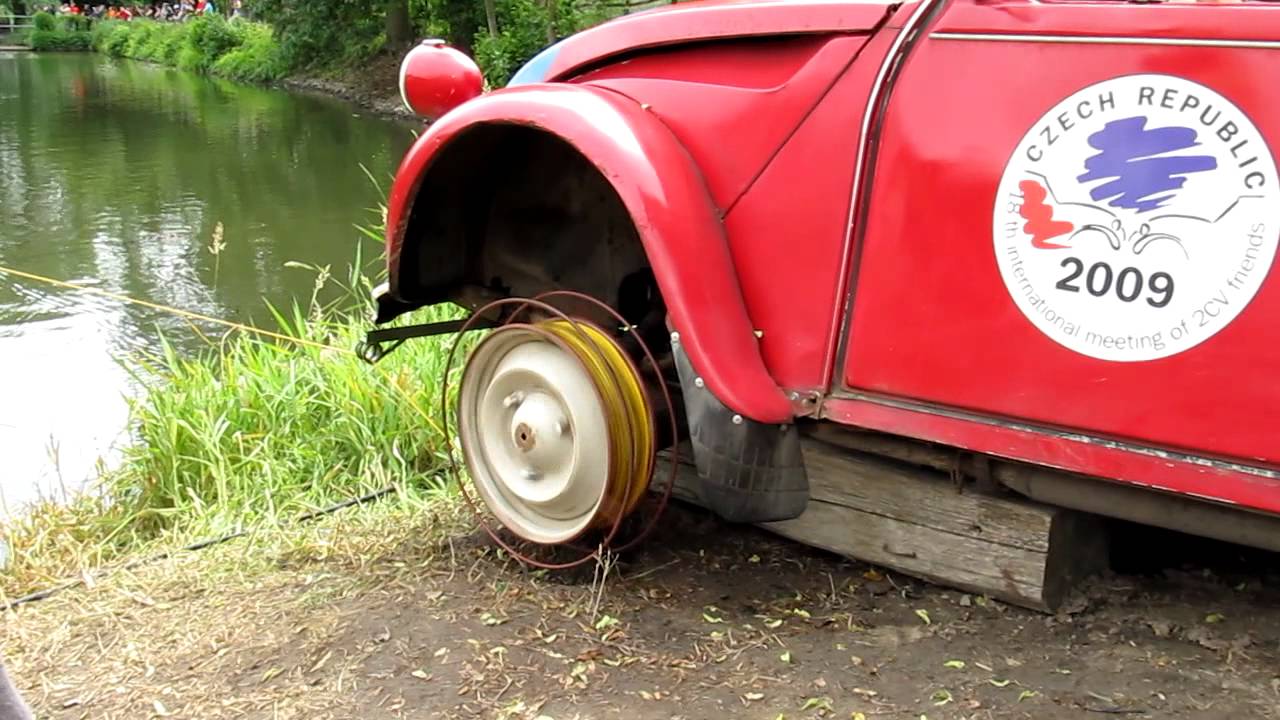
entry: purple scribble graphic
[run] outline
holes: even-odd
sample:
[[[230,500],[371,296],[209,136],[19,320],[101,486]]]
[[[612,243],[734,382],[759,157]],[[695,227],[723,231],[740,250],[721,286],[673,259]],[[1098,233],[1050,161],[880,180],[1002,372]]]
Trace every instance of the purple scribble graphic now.
[[[1086,172],[1076,178],[1083,183],[1099,180],[1110,180],[1092,189],[1090,195],[1097,202],[1111,197],[1111,207],[1136,210],[1140,213],[1159,208],[1177,193],[1171,192],[1182,188],[1186,180],[1185,175],[1217,168],[1216,158],[1206,155],[1167,155],[1173,152],[1198,146],[1196,130],[1184,127],[1145,128],[1148,117],[1138,116],[1109,122],[1099,131],[1089,136],[1089,145],[1100,151],[1085,160]]]

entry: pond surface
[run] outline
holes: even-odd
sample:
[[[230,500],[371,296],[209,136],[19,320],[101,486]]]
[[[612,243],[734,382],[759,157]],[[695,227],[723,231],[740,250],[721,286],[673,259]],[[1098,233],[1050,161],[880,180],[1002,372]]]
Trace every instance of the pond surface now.
[[[371,116],[337,100],[232,84],[178,71],[87,54],[0,53],[0,265],[227,319],[272,326],[266,302],[282,307],[309,299],[316,274],[286,265],[290,261],[329,266],[342,278],[362,245],[366,258],[376,258],[379,247],[359,234],[354,224],[374,221],[382,195],[361,169],[362,164],[385,185],[412,137],[410,127]],[[93,477],[98,461],[110,463],[127,437],[127,397],[134,392],[137,355],[157,350],[161,334],[184,352],[194,352],[205,343],[186,320],[135,305],[0,274],[0,516],[39,497],[59,497]],[[210,247],[219,225],[225,247],[216,257]]]

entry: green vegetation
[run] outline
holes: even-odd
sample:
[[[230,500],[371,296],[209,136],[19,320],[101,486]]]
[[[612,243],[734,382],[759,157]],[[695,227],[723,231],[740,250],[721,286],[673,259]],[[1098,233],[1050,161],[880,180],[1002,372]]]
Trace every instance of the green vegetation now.
[[[33,50],[42,51],[84,51],[90,49],[91,33],[79,31],[66,31],[58,30],[52,31],[32,30],[27,37],[27,43]]]
[[[269,25],[241,20],[226,20],[221,15],[201,16],[186,22],[159,22],[143,19],[127,21],[97,20],[76,16],[40,13],[35,16],[35,26],[28,39],[28,44],[37,51],[95,50],[116,57],[122,57],[178,67],[185,70],[216,75],[236,80],[264,83],[277,80],[287,75],[288,69],[273,30]]]
[[[0,531],[12,554],[7,571],[0,576],[0,596],[13,597],[120,559],[133,558],[237,531],[268,532],[287,526],[304,513],[390,486],[409,498],[426,499],[442,492],[447,443],[437,428],[443,367],[451,336],[409,342],[384,362],[371,368],[350,351],[362,337],[370,308],[368,283],[353,271],[341,304],[322,304],[318,299],[324,286],[333,282],[326,268],[309,268],[318,274],[309,310],[275,315],[287,335],[302,342],[280,342],[242,333],[210,340],[207,354],[184,359],[167,346],[157,357],[140,359],[134,369],[146,392],[131,405],[135,441],[118,467],[101,477],[101,492],[64,505],[45,505]],[[418,321],[441,319],[450,314],[438,308],[420,311]]]
[[[491,87],[504,85],[519,67],[551,43],[619,14],[676,0],[313,0],[301,3],[290,0],[248,0],[249,11],[263,23],[212,15],[178,23],[137,19],[130,21],[96,21],[74,16],[47,16],[32,34],[31,43],[36,50],[97,50],[114,56],[138,59],[249,82],[271,82],[297,71],[320,72],[360,67],[379,54],[400,55],[416,37],[442,37],[475,57]]]
[[[303,4],[288,0],[249,0],[248,5],[255,16],[272,24],[278,30],[285,63],[295,69],[341,68],[358,64],[384,51],[398,56],[415,37],[444,37],[453,45],[475,56],[491,86],[502,86],[521,65],[550,43],[619,14],[652,5],[661,5],[674,0],[312,0]]]
[[[35,51],[84,51],[90,49],[91,35],[89,28],[90,20],[76,16],[54,16],[45,12],[35,14],[33,28],[27,36],[26,41]]]
[[[264,24],[238,20],[228,21],[217,15],[200,17],[183,23],[158,22],[141,19],[129,21],[102,21],[95,24],[92,33],[92,48],[109,55],[142,60],[249,82],[270,82],[283,77],[287,70],[271,27]]]
[[[373,11],[384,0],[324,0],[302,3],[291,0],[258,0],[249,5],[255,16],[268,22],[279,31],[282,52],[289,67],[296,69],[336,68],[354,66],[377,53],[384,43],[384,22],[379,13]]]
[[[215,61],[212,67],[213,74],[250,82],[269,82],[283,77],[289,71],[271,26],[259,23],[246,23],[241,26],[241,42],[235,47],[229,50]]]
[[[554,0],[548,3],[537,0],[504,0],[498,3],[500,22],[496,33],[483,32],[477,35],[474,46],[476,59],[484,72],[487,81],[494,86],[502,86],[526,62],[553,40],[567,36],[608,19],[614,13],[601,3],[576,0]]]

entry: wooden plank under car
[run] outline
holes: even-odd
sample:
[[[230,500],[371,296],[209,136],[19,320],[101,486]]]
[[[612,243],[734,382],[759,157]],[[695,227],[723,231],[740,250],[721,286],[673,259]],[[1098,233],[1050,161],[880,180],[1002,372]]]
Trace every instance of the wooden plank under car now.
[[[806,512],[794,520],[760,524],[765,528],[787,538],[933,582],[977,593],[1036,610],[1054,611],[1078,581],[1106,566],[1106,543],[1102,526],[1095,516],[994,493],[978,492],[971,484],[958,487],[945,473],[843,448],[808,437],[802,446],[812,495]],[[681,453],[691,463],[681,465],[673,495],[698,505],[695,471],[689,453]]]

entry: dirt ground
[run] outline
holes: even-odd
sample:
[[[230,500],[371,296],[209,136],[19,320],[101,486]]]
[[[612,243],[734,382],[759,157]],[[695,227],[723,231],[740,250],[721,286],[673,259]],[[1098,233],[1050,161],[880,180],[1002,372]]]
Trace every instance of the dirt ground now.
[[[674,507],[641,551],[615,562],[602,583],[599,565],[566,572],[530,571],[514,563],[460,519],[429,510],[398,518],[359,508],[316,525],[305,543],[273,551],[251,543],[230,544],[111,578],[30,606],[4,618],[0,651],[41,718],[617,718],[658,720],[720,718],[1077,718],[1117,716],[1163,718],[1280,718],[1280,565],[1273,556],[1151,532],[1122,533],[1116,561],[1121,571],[1096,580],[1059,615],[1048,616],[919,582],[790,543],[756,529],[726,526],[694,508]]]
[[[381,115],[415,121],[420,120],[404,106],[399,89],[399,69],[404,53],[384,53],[370,59],[360,67],[333,74],[304,74],[287,78],[282,82],[285,87],[295,90],[318,93],[344,99],[366,110]]]

